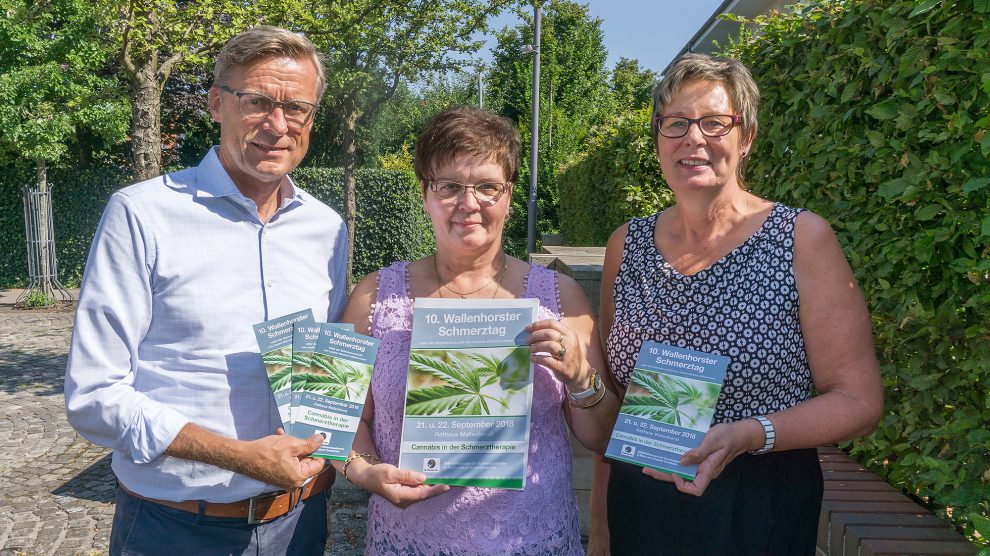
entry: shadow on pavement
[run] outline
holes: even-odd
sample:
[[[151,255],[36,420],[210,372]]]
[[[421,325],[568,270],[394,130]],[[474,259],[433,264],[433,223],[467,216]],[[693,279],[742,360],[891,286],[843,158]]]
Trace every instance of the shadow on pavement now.
[[[111,454],[108,454],[51,492],[55,496],[66,496],[103,503],[113,502],[116,490],[116,481],[111,469]]]
[[[63,391],[64,373],[67,361],[65,350],[36,350],[26,351],[13,348],[9,345],[0,344],[0,390],[9,394],[29,392],[37,396],[61,395]]]

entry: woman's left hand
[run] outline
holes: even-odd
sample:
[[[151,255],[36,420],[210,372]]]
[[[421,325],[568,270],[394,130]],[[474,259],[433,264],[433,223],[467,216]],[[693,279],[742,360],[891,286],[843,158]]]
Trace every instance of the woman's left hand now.
[[[534,322],[525,329],[530,333],[529,343],[531,350],[531,360],[551,370],[570,392],[579,392],[587,389],[592,372],[590,364],[587,362],[585,346],[587,339],[581,337],[573,330],[559,321],[550,319]]]
[[[708,431],[701,445],[685,453],[680,460],[680,465],[699,465],[694,480],[690,481],[680,476],[661,472],[647,468],[642,469],[644,473],[656,479],[674,483],[679,491],[700,497],[712,481],[718,478],[727,465],[739,455],[748,451],[752,442],[751,435],[759,424],[751,420],[743,420],[738,422],[716,424]]]

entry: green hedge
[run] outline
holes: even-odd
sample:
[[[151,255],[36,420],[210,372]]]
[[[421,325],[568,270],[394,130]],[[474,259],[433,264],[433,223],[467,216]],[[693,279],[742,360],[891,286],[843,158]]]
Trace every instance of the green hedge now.
[[[988,4],[985,0],[933,1],[850,0],[800,7],[794,15],[777,15],[761,21],[759,32],[729,50],[750,67],[762,91],[761,132],[751,163],[750,178],[756,193],[813,209],[832,222],[870,305],[886,389],[886,413],[876,434],[853,443],[852,450],[873,469],[951,519],[977,543],[987,546],[990,535],[990,202],[990,73]]]
[[[413,260],[434,252],[432,227],[422,208],[420,187],[413,173],[409,171],[363,169],[356,172],[356,184],[357,224],[353,270],[355,281],[364,275],[399,260]],[[292,174],[294,181],[301,187],[319,198],[343,215],[344,200],[343,181],[343,170],[339,168],[310,168],[298,168]]]
[[[759,19],[757,31],[725,49],[750,67],[763,95],[760,128],[747,175],[750,188],[759,195],[815,210],[831,222],[870,305],[886,393],[885,415],[876,433],[851,443],[851,451],[871,468],[954,523],[975,543],[987,547],[990,536],[990,196],[990,30],[987,0],[926,1],[843,0],[797,6],[795,13]],[[565,211],[580,229],[577,239],[600,243],[605,231],[627,218],[656,210],[649,204],[623,204],[627,185],[645,183],[654,170],[644,165],[653,148],[628,124],[606,132],[588,155],[567,169],[576,206]],[[645,128],[649,116],[643,113],[622,116],[636,118]],[[602,227],[589,221],[601,217]]]
[[[79,284],[91,241],[103,209],[110,195],[122,185],[130,181],[130,172],[118,168],[91,166],[87,168],[49,168],[47,174],[52,196],[52,210],[59,275],[64,285],[71,287]],[[0,259],[0,287],[26,286],[28,280],[22,186],[35,186],[35,175],[33,169],[9,168],[0,169]]]
[[[632,216],[651,214],[673,203],[673,196],[664,183],[653,147],[654,143],[649,129],[650,109],[644,108],[620,114],[593,131],[587,141],[585,151],[565,166],[559,174],[558,181],[561,193],[560,209],[561,229],[566,243],[573,245],[604,245],[612,232]]]
[[[433,250],[432,229],[421,208],[419,186],[410,172],[375,170],[357,171],[357,229],[353,271],[357,277],[398,260],[406,260],[423,256]],[[47,174],[53,191],[53,216],[60,276],[63,283],[70,287],[79,285],[90,244],[104,206],[112,193],[131,181],[129,172],[114,167],[92,166],[86,168],[53,168]],[[13,168],[0,169],[0,287],[25,286],[28,280],[21,185],[34,183],[34,171]],[[343,201],[343,173],[341,169],[301,168],[292,173],[296,183],[342,213]]]

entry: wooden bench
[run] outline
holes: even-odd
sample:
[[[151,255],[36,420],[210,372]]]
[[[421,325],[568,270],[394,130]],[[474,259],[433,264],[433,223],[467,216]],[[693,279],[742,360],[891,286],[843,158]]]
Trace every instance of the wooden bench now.
[[[978,549],[947,524],[919,505],[835,447],[818,448],[824,480],[824,490],[817,545],[819,554],[827,556],[948,555],[975,555]]]

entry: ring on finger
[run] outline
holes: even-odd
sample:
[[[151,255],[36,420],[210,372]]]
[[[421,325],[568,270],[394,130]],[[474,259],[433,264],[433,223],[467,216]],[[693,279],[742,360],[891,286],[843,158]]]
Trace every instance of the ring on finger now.
[[[563,341],[565,338],[566,337],[562,334],[561,333],[557,340],[555,341],[558,343],[563,347]]]
[[[561,360],[565,357],[567,350],[562,344],[561,347],[559,351],[554,355],[553,354],[553,358],[557,360]]]

